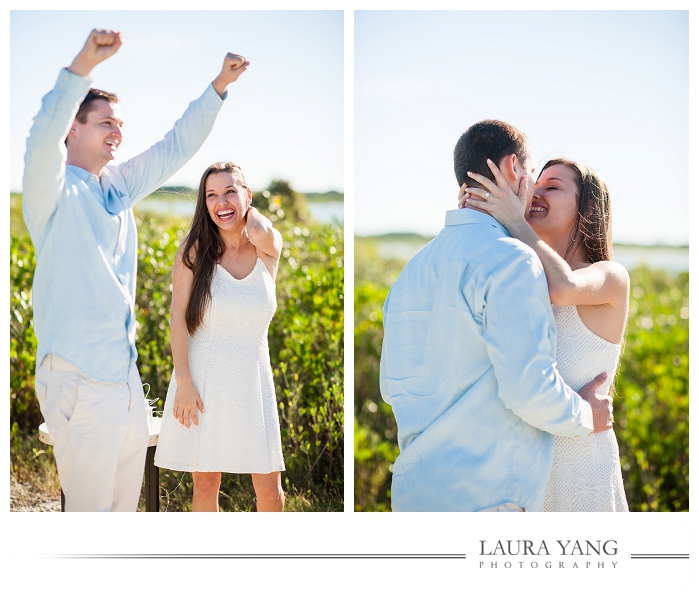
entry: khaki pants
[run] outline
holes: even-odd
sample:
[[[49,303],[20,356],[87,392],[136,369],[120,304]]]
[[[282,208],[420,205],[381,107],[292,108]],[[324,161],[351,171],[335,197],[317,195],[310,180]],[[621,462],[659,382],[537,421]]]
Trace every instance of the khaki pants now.
[[[142,483],[149,432],[146,420],[143,389],[137,367],[132,367],[127,382],[111,383],[96,380],[62,358],[49,354],[44,359],[36,373],[36,393],[52,440],[60,481],[65,497],[65,511],[136,511]]]

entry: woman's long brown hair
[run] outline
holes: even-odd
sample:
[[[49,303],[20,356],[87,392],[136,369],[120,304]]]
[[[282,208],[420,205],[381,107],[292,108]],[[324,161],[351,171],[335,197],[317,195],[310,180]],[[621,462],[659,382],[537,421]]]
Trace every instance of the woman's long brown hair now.
[[[196,206],[190,230],[185,239],[182,254],[183,264],[192,271],[194,277],[191,292],[185,314],[185,320],[189,334],[193,335],[197,328],[202,324],[205,311],[211,300],[211,284],[215,267],[225,251],[225,244],[219,233],[218,227],[212,220],[208,212],[206,201],[206,182],[209,175],[229,171],[240,185],[247,189],[245,179],[239,166],[231,162],[219,162],[208,167],[203,174],[199,185]]]
[[[574,174],[574,179],[577,189],[576,196],[578,207],[578,211],[564,259],[573,254],[578,246],[582,247],[585,260],[589,263],[612,260],[611,213],[611,206],[608,188],[604,182],[594,170],[564,158],[558,158],[547,161],[538,177],[548,168],[555,165],[562,165],[571,169]]]

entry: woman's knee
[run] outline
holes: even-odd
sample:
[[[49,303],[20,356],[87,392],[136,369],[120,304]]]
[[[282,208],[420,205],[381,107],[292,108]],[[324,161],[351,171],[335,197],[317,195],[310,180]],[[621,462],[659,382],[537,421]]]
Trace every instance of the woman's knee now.
[[[272,473],[268,475],[255,475],[256,479],[253,479],[253,483],[257,499],[267,502],[272,502],[283,501],[283,496],[284,496],[281,484],[281,478],[279,473]]]
[[[194,492],[204,495],[208,495],[219,492],[221,480],[221,473],[193,473]]]

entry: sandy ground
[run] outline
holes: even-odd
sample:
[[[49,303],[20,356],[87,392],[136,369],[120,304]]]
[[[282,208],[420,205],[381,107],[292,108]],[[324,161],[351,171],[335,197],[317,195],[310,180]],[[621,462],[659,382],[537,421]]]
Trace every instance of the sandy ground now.
[[[10,500],[10,510],[27,512],[31,511],[38,512],[60,512],[60,497],[55,498],[34,488],[34,486],[28,483],[22,483],[11,473]]]

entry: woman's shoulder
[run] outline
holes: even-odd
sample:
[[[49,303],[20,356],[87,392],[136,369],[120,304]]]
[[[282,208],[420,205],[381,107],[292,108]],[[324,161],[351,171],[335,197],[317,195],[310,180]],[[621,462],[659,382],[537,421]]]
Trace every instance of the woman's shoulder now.
[[[572,263],[571,266],[576,276],[579,289],[575,299],[567,304],[574,304],[578,306],[595,307],[605,309],[618,310],[621,317],[625,320],[629,297],[630,287],[630,280],[628,272],[622,264],[612,261],[600,261],[593,263]]]
[[[584,263],[580,262],[573,264],[572,270],[577,271],[587,269],[591,272],[595,272],[603,275],[605,279],[605,283],[611,283],[622,288],[628,288],[630,284],[630,278],[627,269],[619,262],[608,260],[604,260],[593,263]]]

